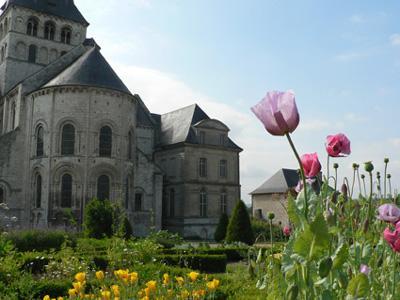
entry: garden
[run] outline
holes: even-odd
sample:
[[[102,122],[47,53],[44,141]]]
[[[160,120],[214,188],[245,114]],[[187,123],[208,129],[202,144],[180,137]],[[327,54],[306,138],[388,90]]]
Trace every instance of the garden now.
[[[0,240],[0,299],[243,299],[400,299],[399,277],[400,221],[399,197],[392,194],[391,177],[388,172],[389,158],[381,159],[382,174],[376,171],[378,165],[368,161],[363,164],[353,163],[352,177],[339,182],[339,158],[351,154],[350,141],[344,133],[329,135],[325,141],[327,173],[321,176],[322,166],[316,153],[299,155],[291,137],[301,121],[293,92],[284,92],[269,92],[265,98],[252,109],[271,135],[286,137],[299,164],[300,180],[295,193],[288,193],[287,211],[291,225],[281,228],[273,224],[274,214],[269,212],[267,220],[251,219],[243,201],[238,201],[231,216],[222,215],[215,236],[215,243],[185,241],[178,235],[163,231],[153,232],[146,238],[134,238],[129,223],[120,211],[107,201],[92,200],[86,208],[84,230],[81,234],[50,231],[11,231],[13,219],[8,216]],[[3,203],[1,210],[6,211],[7,207]]]

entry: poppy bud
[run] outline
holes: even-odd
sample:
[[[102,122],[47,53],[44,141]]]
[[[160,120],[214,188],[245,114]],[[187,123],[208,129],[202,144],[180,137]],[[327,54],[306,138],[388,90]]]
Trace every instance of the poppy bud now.
[[[367,162],[364,163],[364,168],[366,172],[371,173],[374,169],[374,167],[371,161]]]
[[[387,178],[390,179],[391,178],[391,174],[387,174]]]
[[[363,174],[361,174],[361,179],[365,179],[365,175]]]
[[[389,163],[389,158],[385,158],[384,161],[385,164]]]
[[[343,184],[341,188],[341,192],[343,196],[344,201],[346,202],[348,199],[348,189],[346,184]]]
[[[381,172],[377,172],[376,174],[378,180],[379,179],[381,178],[380,173]]]
[[[353,163],[352,167],[353,167],[354,170],[358,169],[359,165],[357,163]]]
[[[275,217],[275,214],[273,212],[269,212],[268,215],[268,219],[272,221]]]
[[[334,169],[338,169],[339,165],[336,163],[334,163],[333,166]]]

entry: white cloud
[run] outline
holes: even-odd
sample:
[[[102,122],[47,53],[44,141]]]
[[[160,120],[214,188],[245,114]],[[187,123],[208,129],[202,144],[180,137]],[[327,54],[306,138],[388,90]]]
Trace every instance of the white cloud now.
[[[326,121],[322,120],[318,120],[316,119],[314,120],[307,120],[299,124],[299,129],[303,131],[316,131],[325,129],[329,127],[330,125],[330,123]]]
[[[390,41],[392,45],[396,46],[400,46],[400,34],[396,33],[397,34],[392,34],[390,37]]]

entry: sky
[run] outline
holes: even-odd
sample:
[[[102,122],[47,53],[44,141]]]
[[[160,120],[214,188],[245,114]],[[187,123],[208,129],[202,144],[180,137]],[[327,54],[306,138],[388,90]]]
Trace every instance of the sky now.
[[[291,90],[295,92],[301,120],[292,137],[300,154],[317,152],[325,171],[326,160],[325,141],[328,134],[345,133],[351,141],[352,151],[350,157],[338,159],[340,183],[344,177],[352,178],[352,164],[373,161],[375,168],[383,174],[383,159],[387,156],[390,160],[388,171],[392,176],[393,189],[400,186],[400,3],[394,0],[376,1],[259,0],[111,0],[74,0],[76,4],[89,23],[88,37],[94,37],[104,55],[132,93],[139,94],[151,112],[162,114],[196,102],[210,117],[221,120],[231,129],[230,137],[245,150],[240,155],[242,197],[248,204],[251,198],[248,194],[281,168],[297,168],[297,164],[285,138],[269,135],[249,109],[259,101],[271,90]]]

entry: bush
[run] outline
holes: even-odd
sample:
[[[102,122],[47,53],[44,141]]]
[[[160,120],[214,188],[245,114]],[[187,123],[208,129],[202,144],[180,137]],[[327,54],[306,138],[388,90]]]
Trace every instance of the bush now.
[[[22,255],[21,259],[22,263],[21,270],[26,271],[33,274],[40,274],[45,273],[46,269],[46,267],[50,261],[46,254],[34,252],[27,252]]]
[[[229,223],[229,219],[227,215],[228,214],[223,213],[220,218],[219,223],[216,229],[214,236],[215,241],[220,242],[224,240],[226,236],[227,228]]]
[[[202,272],[209,273],[223,273],[226,271],[227,259],[226,255],[217,255],[195,254],[180,255],[174,254],[170,255],[162,255],[157,257],[161,262],[167,264],[165,265],[170,265],[189,268],[190,269],[198,270]]]
[[[251,224],[254,235],[258,240],[259,241],[264,240],[265,242],[269,242],[270,240],[270,226],[268,222],[263,220],[252,218],[251,220]],[[286,241],[286,238],[283,236],[282,229],[280,226],[273,224],[272,227],[273,240],[276,241]]]
[[[84,219],[85,235],[88,237],[99,239],[106,237],[111,237],[113,234],[113,229],[114,215],[113,208],[110,201],[94,199],[89,202],[85,208],[84,215]]]
[[[60,250],[63,244],[67,242],[74,245],[76,244],[76,236],[72,234],[66,234],[65,232],[57,231],[48,231],[30,230],[25,231],[16,231],[11,233],[6,236],[7,239],[11,241],[16,249],[21,252],[40,251],[48,251],[52,249],[56,250]]]
[[[176,233],[172,233],[166,230],[161,230],[156,232],[152,232],[148,237],[148,239],[154,241],[154,242],[159,244],[165,248],[171,248],[175,246],[180,245],[183,243],[183,239],[180,235]]]
[[[241,199],[236,205],[230,219],[225,240],[229,243],[234,242],[243,242],[250,245],[254,244],[254,235],[251,226],[249,215],[246,206]]]
[[[227,262],[237,262],[242,260],[247,257],[248,248],[194,248],[190,249],[162,249],[160,253],[167,255],[191,255],[196,254],[196,255],[200,254],[205,255],[226,255],[227,259]]]
[[[97,270],[101,270],[105,271],[107,269],[109,262],[108,264],[108,260],[106,256],[95,256],[94,258],[93,256],[92,264],[93,268]]]
[[[122,237],[126,239],[132,238],[133,232],[132,226],[131,225],[127,217],[124,217],[120,226],[119,232]]]

